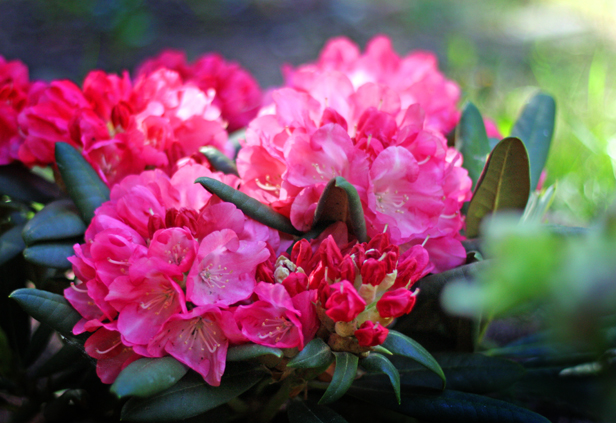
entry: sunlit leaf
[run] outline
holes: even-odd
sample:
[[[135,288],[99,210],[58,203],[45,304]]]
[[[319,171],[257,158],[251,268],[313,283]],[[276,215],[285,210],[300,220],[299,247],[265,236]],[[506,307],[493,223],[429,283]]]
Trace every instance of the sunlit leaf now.
[[[1,235],[0,236],[0,266],[4,264],[22,252],[25,247],[25,244],[21,235],[24,225],[18,225],[8,230]]]
[[[27,245],[46,241],[59,240],[81,236],[84,234],[86,227],[75,205],[69,200],[59,200],[49,204],[34,216],[25,226],[22,233],[23,238]]]
[[[289,422],[296,423],[347,423],[347,421],[337,413],[327,406],[317,404],[311,401],[304,401],[297,398],[292,400],[288,407],[288,412]]]
[[[49,243],[36,244],[26,248],[23,253],[26,260],[37,265],[59,269],[70,269],[72,265],[68,260],[68,257],[73,256],[74,252],[73,248],[74,242]]]
[[[461,153],[463,157],[463,167],[468,170],[469,176],[473,182],[472,187],[476,186],[486,162],[487,157],[490,152],[490,146],[482,116],[476,106],[469,102],[465,107],[456,129],[456,147]]]
[[[330,384],[319,401],[319,405],[328,404],[334,402],[343,396],[351,386],[356,375],[359,360],[356,354],[345,352],[334,352],[336,366]]]
[[[163,391],[169,388],[179,381],[188,371],[187,367],[172,357],[163,357],[161,358],[142,358],[130,364],[122,370],[110,388],[111,392],[121,398],[127,396],[148,397]]]
[[[248,343],[246,344],[230,347],[227,352],[227,362],[248,360],[265,355],[273,355],[279,358],[283,358],[283,351],[278,348],[269,347],[256,344]]]
[[[210,146],[203,146],[199,150],[207,159],[210,164],[214,170],[219,171],[226,174],[231,174],[239,176],[235,163],[225,155],[219,150],[214,147]]]
[[[321,338],[315,338],[307,344],[301,352],[287,363],[287,367],[305,369],[322,367],[331,364],[334,359],[331,349]]]
[[[370,353],[370,355],[360,361],[360,365],[369,372],[376,373],[382,373],[388,376],[390,380],[399,404],[401,400],[400,393],[400,374],[398,370],[391,361],[384,356],[376,353]]]

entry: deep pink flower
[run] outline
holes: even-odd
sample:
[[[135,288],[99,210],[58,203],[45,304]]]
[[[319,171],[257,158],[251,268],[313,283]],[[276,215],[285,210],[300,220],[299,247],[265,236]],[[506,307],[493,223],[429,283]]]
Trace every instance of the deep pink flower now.
[[[361,313],[365,309],[366,303],[359,295],[353,286],[349,281],[344,280],[342,281],[331,285],[331,292],[325,306],[326,314],[336,322],[350,322]]]
[[[385,292],[381,298],[377,301],[376,306],[380,316],[386,318],[391,317],[396,318],[406,314],[410,313],[416,301],[416,295],[412,292],[405,288],[398,288],[397,290]]]
[[[25,107],[30,89],[30,84],[27,67],[19,61],[6,61],[0,54],[0,165],[4,165],[16,160],[18,160],[18,152],[23,139],[19,134],[17,117],[20,111]]]
[[[120,372],[124,368],[141,357],[140,355],[135,353],[132,348],[128,347],[122,343],[119,332],[110,328],[102,327],[89,337],[84,346],[87,354],[97,360],[96,372],[103,383],[110,384],[114,381]]]
[[[354,336],[357,338],[359,345],[366,347],[376,346],[382,344],[385,340],[387,338],[389,330],[383,327],[379,322],[375,323],[369,321],[365,321],[358,330],[354,331]]]

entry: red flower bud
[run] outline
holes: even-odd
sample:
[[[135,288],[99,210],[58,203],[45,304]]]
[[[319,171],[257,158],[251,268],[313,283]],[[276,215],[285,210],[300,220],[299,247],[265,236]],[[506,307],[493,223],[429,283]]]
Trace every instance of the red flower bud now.
[[[416,296],[410,291],[404,288],[395,289],[397,290],[385,292],[381,298],[377,303],[376,307],[380,315],[385,318],[390,317],[396,318],[409,313],[412,309],[416,301]]]
[[[367,284],[374,286],[378,286],[382,282],[386,275],[387,265],[384,261],[380,261],[374,258],[366,259],[361,268],[362,283]]]
[[[128,128],[131,115],[133,114],[130,105],[125,102],[121,101],[112,108],[111,113],[111,120],[114,128],[122,128],[124,131]]]
[[[353,286],[349,281],[344,280],[331,286],[331,293],[325,305],[326,310],[326,314],[336,322],[340,321],[349,322],[359,315],[365,309],[366,303],[359,295]]]
[[[383,343],[387,337],[388,333],[388,329],[383,327],[380,323],[374,323],[370,321],[366,321],[361,325],[359,329],[354,332],[354,334],[360,346],[366,347],[379,345]]]

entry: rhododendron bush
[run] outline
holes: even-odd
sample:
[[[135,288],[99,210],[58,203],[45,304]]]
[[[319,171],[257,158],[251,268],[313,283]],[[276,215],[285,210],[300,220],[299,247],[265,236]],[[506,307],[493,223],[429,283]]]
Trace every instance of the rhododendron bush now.
[[[286,410],[290,421],[343,421],[344,407],[357,399],[426,421],[468,421],[489,415],[500,421],[546,421],[542,416],[518,405],[477,394],[497,393],[520,379],[523,368],[512,361],[477,354],[480,322],[449,315],[440,308],[437,297],[448,280],[471,276],[486,263],[480,252],[481,220],[489,214],[526,209],[526,215],[542,216],[552,195],[537,188],[553,132],[554,104],[550,96],[540,93],[529,102],[507,139],[471,104],[460,107],[460,88],[440,71],[435,56],[427,51],[397,55],[386,36],[371,39],[363,52],[347,38],[331,39],[313,63],[283,67],[285,83],[264,93],[248,71],[212,52],[189,62],[183,52],[169,50],[142,63],[134,75],[91,71],[80,85],[68,80],[29,81],[26,66],[0,58],[0,178],[8,224],[1,227],[0,266],[6,268],[12,318],[1,321],[0,346],[14,355],[1,363],[7,381],[13,377],[12,360],[25,372],[44,349],[51,356],[28,371],[28,377],[49,379],[32,408],[47,417],[70,410],[80,418],[97,409],[105,420],[176,421],[189,418],[273,420]],[[491,383],[483,391],[463,382],[472,373],[477,385]],[[472,370],[491,366],[500,372],[477,375]],[[29,315],[41,323],[31,338]],[[54,332],[60,335],[45,347]]]

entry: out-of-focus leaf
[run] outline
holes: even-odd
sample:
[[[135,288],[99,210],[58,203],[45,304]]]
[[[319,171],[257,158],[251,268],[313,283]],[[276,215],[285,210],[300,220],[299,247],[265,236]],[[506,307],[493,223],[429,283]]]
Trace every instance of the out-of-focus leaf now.
[[[199,150],[207,159],[210,164],[214,170],[222,172],[226,174],[231,174],[239,176],[235,163],[225,155],[219,150],[214,147],[210,146],[204,146]]]
[[[56,199],[61,197],[62,193],[57,185],[44,179],[28,170],[23,164],[13,163],[5,166],[0,166],[0,194],[9,196],[14,200],[29,203],[33,202],[45,204]]]
[[[84,234],[86,227],[75,205],[69,200],[59,200],[49,204],[38,213],[27,223],[23,229],[22,235],[24,240],[28,246],[40,242],[64,239],[78,237]]]
[[[319,405],[311,401],[305,401],[301,400],[296,397],[288,406],[288,414],[289,422],[298,423],[348,423],[344,418],[327,406]]]
[[[169,388],[178,382],[187,372],[187,367],[172,357],[164,357],[160,358],[142,358],[130,364],[122,370],[109,390],[115,394],[120,398],[127,396],[146,397],[152,396]]]
[[[369,372],[376,373],[382,373],[388,376],[390,380],[399,404],[401,400],[400,393],[400,374],[398,370],[391,361],[382,355],[375,353],[371,353],[369,356],[361,360],[360,365]]]
[[[71,336],[73,328],[77,322],[81,319],[81,315],[69,304],[63,296],[36,289],[23,288],[13,292],[10,296],[15,301],[31,316],[40,322],[48,325],[65,336]]]
[[[24,358],[24,364],[28,366],[33,363],[41,354],[45,349],[49,343],[49,341],[54,332],[52,328],[45,324],[40,324],[34,333],[26,351]]]
[[[322,367],[331,364],[334,359],[331,349],[321,338],[315,338],[307,344],[301,352],[287,363],[287,367],[305,369]]]
[[[466,235],[470,238],[478,237],[481,220],[487,215],[494,212],[504,210],[523,210],[528,200],[530,192],[530,180],[528,156],[523,143],[518,138],[506,138],[497,145],[490,155],[475,190],[468,209],[466,224]]]
[[[520,116],[514,125],[510,136],[521,139],[524,143],[528,152],[530,164],[530,186],[532,190],[536,189],[537,185],[546,162],[555,126],[556,105],[552,96],[544,93],[537,93],[524,108]]]
[[[468,170],[469,176],[473,182],[472,187],[476,186],[486,162],[486,158],[490,152],[490,147],[483,119],[477,107],[473,103],[468,103],[464,109],[460,120],[456,129],[456,148],[462,153],[463,159],[463,167]]]
[[[75,148],[64,142],[57,142],[55,145],[55,156],[58,168],[69,195],[80,212],[83,220],[88,225],[94,215],[94,211],[103,203],[109,200],[109,189],[92,167]]]
[[[237,397],[252,387],[266,375],[266,371],[259,366],[243,365],[233,369],[227,366],[219,387],[214,387],[207,384],[199,374],[191,373],[170,388],[146,399],[131,398],[124,406],[122,410],[122,420],[138,422],[154,422],[177,421],[185,419],[204,413]]]
[[[278,348],[274,348],[256,344],[250,343],[246,344],[235,346],[228,349],[227,354],[227,362],[248,360],[265,355],[273,355],[279,358],[283,358],[283,351]]]
[[[17,365],[21,364],[30,340],[30,334],[31,318],[20,306],[9,298],[10,293],[17,289],[25,287],[28,276],[28,265],[21,254],[19,254],[0,266],[0,326],[6,335],[12,350],[15,354],[13,356]]]
[[[72,410],[71,409],[78,405],[82,408],[86,408],[88,404],[90,397],[89,393],[85,390],[81,389],[68,389],[61,396],[47,403],[44,408],[43,415],[46,421],[54,422],[57,421],[65,421],[70,415]]]
[[[241,129],[229,134],[228,140],[229,144],[230,144],[234,147],[235,153],[233,158],[235,159],[236,158],[238,153],[241,148],[240,140],[245,139],[245,135],[246,131],[245,129]]]
[[[345,352],[334,352],[336,365],[332,379],[328,387],[319,401],[319,405],[328,404],[334,402],[343,396],[351,386],[356,375],[359,360],[356,354]]]
[[[1,327],[0,330],[0,376],[5,377],[10,371],[12,367],[12,353],[8,339],[5,334]]]
[[[12,228],[0,235],[0,266],[4,264],[22,252],[25,247],[25,244],[21,235],[24,225],[19,225]]]
[[[60,243],[48,243],[36,244],[26,248],[23,253],[26,260],[37,265],[59,269],[70,269],[72,265],[68,260],[68,257],[73,256],[74,252],[73,248],[74,242],[64,242]]]
[[[541,223],[547,211],[551,205],[556,193],[555,185],[552,185],[543,192],[540,193],[536,191],[531,192],[529,199],[521,219],[523,222],[532,221]]]
[[[195,182],[200,184],[211,193],[216,195],[224,201],[231,202],[248,216],[257,221],[277,230],[294,235],[300,235],[301,233],[295,229],[288,218],[282,214],[278,213],[268,206],[261,203],[257,200],[221,182],[211,178],[205,177],[200,177]]]
[[[44,363],[40,367],[35,370],[34,376],[38,378],[49,376],[55,373],[63,371],[69,368],[84,359],[87,359],[83,350],[73,343],[67,343],[58,351]]]
[[[440,366],[433,356],[424,348],[418,343],[412,339],[394,330],[390,330],[388,335],[385,341],[382,345],[394,354],[404,356],[416,361],[428,369],[436,374],[441,378],[443,383],[442,388],[445,389],[446,379],[444,373]]]

